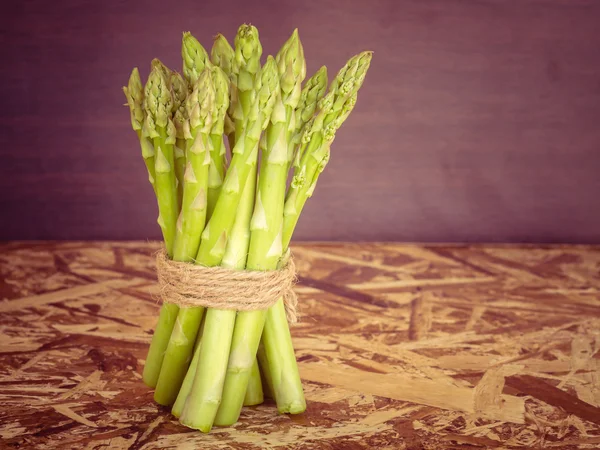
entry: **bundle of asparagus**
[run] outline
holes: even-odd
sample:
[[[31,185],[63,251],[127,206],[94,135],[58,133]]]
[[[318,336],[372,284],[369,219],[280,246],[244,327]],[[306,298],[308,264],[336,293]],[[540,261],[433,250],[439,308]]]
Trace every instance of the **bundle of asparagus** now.
[[[183,76],[154,59],[145,87],[136,68],[124,90],[131,113],[131,123],[138,136],[150,182],[156,195],[165,250],[172,260],[209,267],[219,266],[235,270],[268,271],[279,269],[289,256],[288,246],[304,204],[313,193],[318,178],[329,160],[330,148],[337,131],[353,109],[371,60],[371,52],[363,52],[351,58],[332,81],[327,92],[327,72],[324,66],[305,82],[306,68],[303,49],[296,29],[276,55],[261,65],[262,48],[256,27],[244,24],[238,29],[233,49],[224,36],[216,35],[210,55],[189,32],[182,35]],[[143,381],[154,389],[157,404],[172,406],[172,413],[186,426],[208,432],[213,425],[227,426],[237,422],[242,406],[262,403],[264,386],[275,400],[280,413],[301,414],[306,406],[283,301],[279,300],[267,310],[243,311],[197,307],[179,307],[173,303],[163,303],[144,368]],[[232,155],[226,158],[225,136]],[[288,186],[288,173],[293,169],[293,176]]]

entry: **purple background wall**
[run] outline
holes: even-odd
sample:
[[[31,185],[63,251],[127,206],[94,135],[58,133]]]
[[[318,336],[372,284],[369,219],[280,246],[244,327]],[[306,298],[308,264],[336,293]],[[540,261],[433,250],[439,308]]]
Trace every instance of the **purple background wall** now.
[[[0,239],[105,239],[158,238],[156,207],[120,89],[134,64],[146,75],[150,60],[155,56],[178,68],[181,32],[190,30],[209,48],[213,34],[221,32],[231,39],[240,23],[249,21],[259,28],[266,54],[275,52],[295,26],[300,30],[310,73],[326,63],[332,76],[351,55],[367,48],[375,51],[373,64],[353,115],[338,134],[329,166],[303,216],[296,235],[298,239],[445,241],[495,241],[600,242],[600,32],[600,1],[400,0],[241,1],[107,2],[69,0],[60,2],[32,1],[10,2],[0,20]]]

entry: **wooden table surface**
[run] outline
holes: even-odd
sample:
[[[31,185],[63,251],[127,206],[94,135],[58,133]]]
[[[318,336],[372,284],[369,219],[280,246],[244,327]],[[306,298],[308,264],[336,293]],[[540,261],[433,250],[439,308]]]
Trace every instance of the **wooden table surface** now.
[[[457,448],[465,444],[473,448],[600,448],[600,246],[481,246],[374,244],[308,244],[295,246],[302,320],[292,330],[308,403],[307,413],[297,416],[278,415],[272,403],[245,409],[235,427],[214,429],[208,436],[185,428],[152,401],[152,392],[141,382],[141,370],[158,311],[153,256],[157,243],[17,242],[0,245],[0,448],[121,449],[196,448],[384,449]]]

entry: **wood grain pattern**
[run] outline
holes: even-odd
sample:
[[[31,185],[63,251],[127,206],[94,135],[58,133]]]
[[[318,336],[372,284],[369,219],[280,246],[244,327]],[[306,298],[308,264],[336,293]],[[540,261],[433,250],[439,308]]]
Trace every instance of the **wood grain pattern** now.
[[[259,26],[266,53],[274,53],[294,27],[300,28],[310,73],[326,63],[332,74],[355,52],[370,48],[375,51],[372,67],[352,117],[337,135],[329,165],[299,224],[297,239],[328,240],[600,242],[600,210],[596,194],[600,191],[600,58],[600,2],[592,0],[428,0],[229,1],[226,6],[215,0],[179,0],[176,7],[158,0],[144,2],[69,0],[54,2],[33,0],[11,2],[4,7],[0,21],[0,97],[0,207],[6,220],[0,220],[0,239],[133,239],[160,238],[154,200],[120,89],[135,64],[146,74],[151,59],[158,56],[171,66],[180,67],[180,32],[190,29],[208,46],[217,31],[232,37],[242,20]]]
[[[296,289],[300,298],[301,323],[293,327],[293,337],[308,402],[308,412],[298,416],[278,415],[272,402],[244,410],[239,424],[204,435],[184,428],[152,400],[152,392],[140,381],[143,361],[158,312],[153,253],[159,248],[157,243],[131,242],[84,243],[12,242],[0,246],[0,447],[48,449],[159,449],[163,448],[244,449],[373,449],[470,448],[597,448],[600,443],[600,246],[417,246],[394,244],[309,244],[293,246],[301,281]]]

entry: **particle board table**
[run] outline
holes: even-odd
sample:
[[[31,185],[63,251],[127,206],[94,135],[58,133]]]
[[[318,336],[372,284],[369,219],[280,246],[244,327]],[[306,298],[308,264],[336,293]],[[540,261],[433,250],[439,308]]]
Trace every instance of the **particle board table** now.
[[[215,429],[208,435],[186,429],[152,401],[152,392],[142,383],[140,374],[158,312],[153,255],[160,245],[146,242],[13,242],[0,245],[0,448],[156,449],[160,448],[237,449],[281,448],[316,449],[523,448],[600,448],[600,246],[498,246],[367,244],[304,244],[293,247],[298,269],[301,322],[292,329],[308,404],[308,412],[297,416],[277,415],[272,402],[244,410],[236,426]]]

